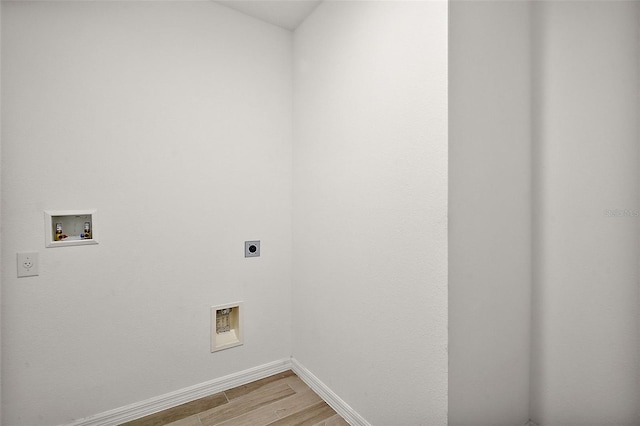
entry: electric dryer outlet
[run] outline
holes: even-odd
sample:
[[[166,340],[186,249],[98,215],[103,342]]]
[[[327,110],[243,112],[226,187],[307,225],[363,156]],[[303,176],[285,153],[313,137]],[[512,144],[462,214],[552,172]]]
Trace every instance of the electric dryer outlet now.
[[[259,240],[255,240],[253,241],[245,241],[245,257],[259,257],[260,255],[260,242]]]

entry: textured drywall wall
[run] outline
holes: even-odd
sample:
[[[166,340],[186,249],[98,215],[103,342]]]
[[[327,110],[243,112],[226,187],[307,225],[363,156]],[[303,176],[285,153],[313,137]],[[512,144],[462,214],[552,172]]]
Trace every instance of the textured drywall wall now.
[[[453,426],[522,425],[529,419],[529,379],[531,308],[531,90],[530,5],[526,2],[482,1],[452,1],[450,5],[449,30],[449,358],[449,424]]]
[[[638,408],[640,404],[638,302],[638,212],[639,208],[638,110],[638,2],[540,2],[535,4],[534,39],[535,69],[534,214],[534,309],[531,417],[536,423],[546,426],[577,425],[639,425]]]
[[[2,101],[1,90],[1,71],[0,73],[0,241],[2,241],[2,190],[2,177],[1,168],[2,160],[1,162],[2,154],[2,117],[1,112],[2,108],[1,105]],[[2,274],[0,273],[0,424],[2,424],[2,376],[1,372],[2,358],[2,329],[1,325],[2,315]],[[2,56],[1,41],[2,27],[1,23],[2,9],[2,4],[0,1],[0,71],[1,69],[1,60]],[[2,252],[2,248],[0,243],[0,271],[3,269]]]
[[[294,33],[294,209],[293,356],[370,422],[377,425],[410,424],[446,425],[447,419],[447,2],[324,2]]]
[[[290,356],[291,195],[291,33],[211,2],[2,2],[2,237],[3,267],[2,348],[3,424],[36,426],[64,423]],[[100,245],[44,249],[44,209],[65,209],[97,208]],[[210,354],[210,305],[244,300],[245,346]],[[15,252],[32,250],[40,252],[40,277],[16,279]],[[261,258],[243,259],[243,240],[262,239]]]

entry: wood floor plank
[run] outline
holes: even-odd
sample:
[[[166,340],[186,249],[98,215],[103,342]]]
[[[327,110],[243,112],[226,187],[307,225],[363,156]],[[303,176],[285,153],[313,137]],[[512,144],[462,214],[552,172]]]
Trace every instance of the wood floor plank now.
[[[251,411],[285,398],[295,394],[295,392],[285,383],[279,383],[275,386],[264,386],[264,390],[260,390],[252,392],[242,397],[237,398],[227,404],[206,411],[200,414],[200,420],[203,426],[212,426],[240,416]]]
[[[296,396],[294,395],[287,398],[285,398],[275,403],[267,405],[220,423],[217,423],[216,426],[266,426],[279,418],[272,407],[272,405],[276,404],[281,401],[286,401],[290,398]]]
[[[310,388],[296,375],[291,371],[287,371],[241,386],[185,404],[120,425],[123,426],[265,426],[269,425],[282,426],[348,426],[347,422],[338,415]]]
[[[317,394],[307,387],[307,389],[303,391],[290,396],[240,416],[218,424],[215,426],[264,426],[290,414],[306,408],[322,400]]]
[[[307,390],[302,392],[296,393],[296,395],[288,398],[278,405],[273,407],[279,419],[283,418],[310,407],[319,402],[324,401],[312,390],[307,387]]]
[[[301,411],[299,411],[269,424],[269,426],[312,426],[335,415],[337,413],[323,401],[321,401]]]
[[[290,370],[285,371],[285,372],[270,376],[266,378],[252,382],[248,384],[236,387],[229,390],[225,391],[227,398],[231,401],[247,394],[253,392],[270,383],[296,375]]]
[[[288,377],[284,380],[294,391],[299,392],[303,392],[309,389],[310,389],[308,385],[301,380],[298,376],[294,374],[293,376]]]
[[[228,400],[224,393],[219,393],[186,403],[158,413],[152,414],[136,420],[125,423],[119,426],[162,426],[185,418],[222,405],[228,404]]]
[[[328,419],[324,422],[324,426],[349,426],[348,422],[345,421],[339,414],[335,414],[335,415]]]
[[[200,422],[198,414],[195,414],[195,415],[173,422],[166,424],[166,426],[201,426],[201,422]]]

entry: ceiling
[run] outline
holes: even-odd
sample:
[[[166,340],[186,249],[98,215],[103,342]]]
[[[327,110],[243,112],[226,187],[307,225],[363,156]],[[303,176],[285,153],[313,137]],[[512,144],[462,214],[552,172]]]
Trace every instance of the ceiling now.
[[[302,21],[320,4],[322,0],[218,0],[215,2],[234,9],[245,14],[291,31],[295,30]]]

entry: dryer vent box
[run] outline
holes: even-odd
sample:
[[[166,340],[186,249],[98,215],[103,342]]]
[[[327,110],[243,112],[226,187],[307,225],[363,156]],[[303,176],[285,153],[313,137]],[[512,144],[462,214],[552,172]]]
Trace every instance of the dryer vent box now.
[[[211,352],[214,352],[238,346],[243,344],[243,323],[242,319],[243,311],[241,301],[235,303],[215,306],[211,307]]]

